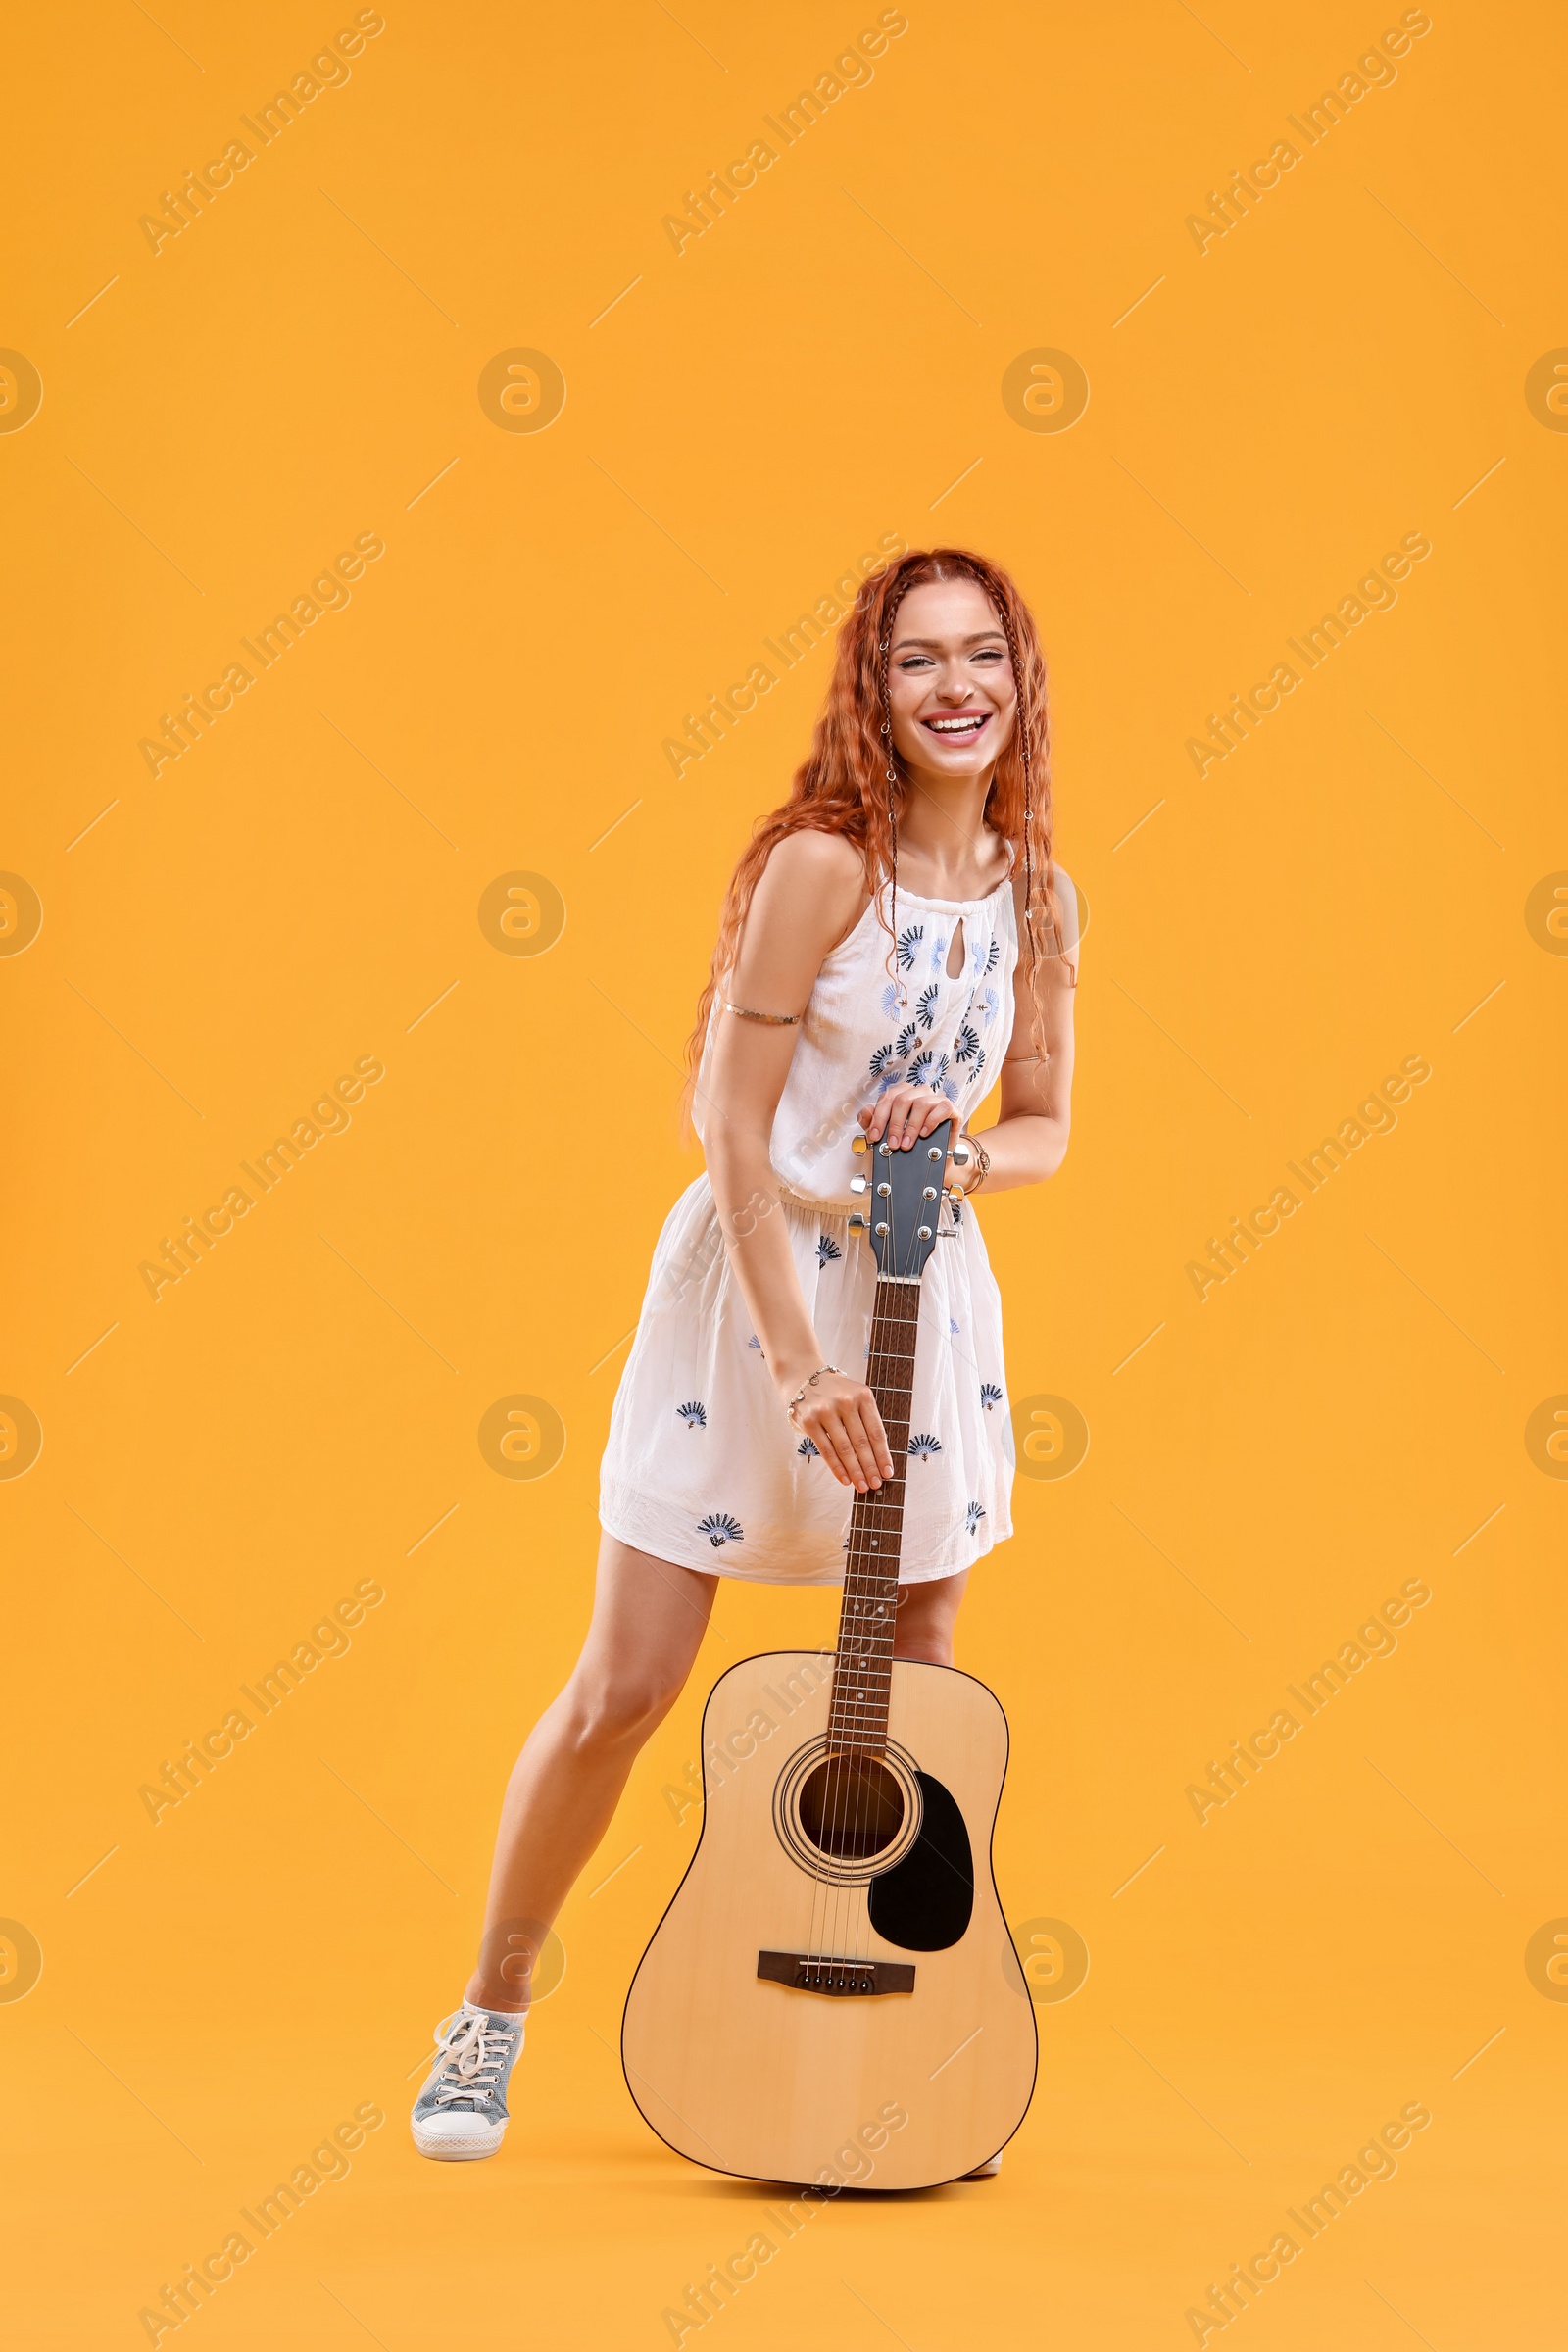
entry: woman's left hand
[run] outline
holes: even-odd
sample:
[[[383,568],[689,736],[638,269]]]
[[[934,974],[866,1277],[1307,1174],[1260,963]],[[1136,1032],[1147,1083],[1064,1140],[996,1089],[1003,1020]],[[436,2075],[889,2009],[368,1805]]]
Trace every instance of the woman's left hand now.
[[[956,1106],[944,1096],[916,1083],[903,1082],[887,1091],[875,1104],[860,1110],[858,1117],[871,1145],[885,1139],[892,1149],[907,1148],[947,1120],[954,1122],[953,1142],[956,1141],[961,1119]]]

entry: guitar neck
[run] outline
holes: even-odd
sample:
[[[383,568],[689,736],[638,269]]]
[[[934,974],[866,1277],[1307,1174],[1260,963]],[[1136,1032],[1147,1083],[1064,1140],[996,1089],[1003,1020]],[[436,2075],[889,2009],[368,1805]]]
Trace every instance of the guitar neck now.
[[[909,1433],[910,1406],[921,1292],[919,1279],[882,1276],[877,1281],[866,1376],[881,1414],[893,1464],[893,1475],[878,1489],[856,1497],[852,1515],[828,1731],[830,1748],[876,1754],[886,1749]]]

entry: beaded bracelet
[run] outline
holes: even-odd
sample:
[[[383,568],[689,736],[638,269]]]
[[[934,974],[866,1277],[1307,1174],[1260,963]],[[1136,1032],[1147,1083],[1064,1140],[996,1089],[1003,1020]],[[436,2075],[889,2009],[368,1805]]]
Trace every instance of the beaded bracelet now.
[[[976,1193],[982,1186],[990,1172],[990,1156],[984,1146],[976,1136],[966,1132],[962,1139],[975,1158],[979,1170],[973,1182],[964,1188],[965,1197]]]
[[[796,1417],[797,1408],[805,1398],[808,1389],[814,1387],[823,1373],[838,1374],[839,1368],[825,1362],[813,1372],[789,1403],[787,1410],[787,1417],[793,1427],[799,1427]]]

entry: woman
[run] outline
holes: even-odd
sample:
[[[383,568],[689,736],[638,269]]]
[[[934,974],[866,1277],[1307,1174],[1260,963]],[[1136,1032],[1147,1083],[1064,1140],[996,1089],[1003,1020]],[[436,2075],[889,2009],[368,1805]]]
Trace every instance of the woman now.
[[[632,1351],[616,1397],[602,1476],[602,1538],[593,1619],[573,1676],[531,1732],[506,1791],[479,1962],[461,2010],[437,2028],[438,2060],[413,2111],[416,2145],[432,2158],[477,2159],[500,2147],[536,1958],[551,1921],[606,1831],[638,1751],[685,1686],[722,1576],[837,1585],[853,1499],[893,1473],[865,1365],[875,1275],[871,1253],[848,1227],[853,1138],[907,1149],[945,1119],[967,1121],[1000,1078],[1000,1115],[953,1177],[969,1193],[1036,1184],[1056,1171],[1068,1143],[1076,925],[1053,865],[1044,667],[1032,619],[1008,577],[982,558],[947,549],[906,554],[863,585],[839,636],[835,671],[809,758],[736,867],[692,1045],[694,1114],[708,1165],[665,1221]],[[896,1656],[952,1665],[954,1625],[972,1563],[1010,1533],[1011,1441],[1004,1396],[1000,1302],[976,1221],[965,1213],[957,1246],[935,1251],[923,1287],[909,1448],[925,1463],[906,1502]]]

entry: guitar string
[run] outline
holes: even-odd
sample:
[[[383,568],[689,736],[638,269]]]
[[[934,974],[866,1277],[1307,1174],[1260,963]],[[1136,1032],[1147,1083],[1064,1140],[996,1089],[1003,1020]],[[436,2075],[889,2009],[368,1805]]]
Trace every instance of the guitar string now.
[[[850,1690],[845,1687],[840,1712],[846,1767],[842,1796],[845,1817],[839,1838],[845,1859],[853,1864],[860,1859],[861,1813],[868,1759],[855,1741],[863,1735],[862,1719],[867,1668],[866,1652],[869,1562],[864,1555],[872,1541],[869,1532],[870,1511],[861,1497],[855,1505],[852,1527],[848,1620],[848,1652],[854,1663],[848,1670],[854,1681],[853,1717]],[[873,1305],[866,1368],[866,1380],[876,1394],[888,1303],[879,1275]],[[853,1918],[846,1920],[840,1937],[845,1961],[852,1962],[858,1957]]]
[[[886,1741],[891,1723],[892,1668],[897,1636],[898,1568],[902,1566],[903,1537],[908,1462],[907,1446],[909,1433],[906,1425],[912,1406],[913,1372],[916,1351],[921,1289],[918,1284],[893,1294],[900,1311],[890,1316],[886,1339],[905,1343],[899,1349],[899,1378],[895,1391],[903,1407],[899,1422],[898,1489],[890,1515],[896,1521],[898,1561],[893,1574],[891,1626],[882,1620],[883,1639],[878,1643],[878,1668],[883,1687],[880,1712],[883,1729],[882,1770],[886,1773]],[[870,1951],[869,1881],[864,1891],[864,1934],[866,1957]],[[906,1241],[904,1272],[908,1273],[916,1245],[912,1231]],[[888,1605],[887,1572],[884,1564],[882,1605]]]
[[[816,1878],[807,1962],[854,1962],[870,1960],[869,1882],[844,1876],[842,1866],[875,1858],[865,1852],[883,1808],[878,1790],[885,1783],[897,1624],[898,1579],[906,1493],[908,1429],[901,1427],[897,1472],[862,1515],[862,1498],[856,1497],[847,1548],[845,1601],[830,1707],[824,1780],[824,1815],[839,1870],[826,1880]],[[905,1283],[884,1290],[880,1260],[873,1303],[867,1369],[868,1386],[892,1385],[908,1418],[922,1299],[921,1282],[906,1282],[916,1241],[912,1229],[906,1244]],[[890,1622],[886,1550],[895,1551]],[[887,1508],[890,1523],[875,1521],[876,1535],[870,1535],[869,1511]],[[846,1672],[846,1648],[852,1660],[853,1703]],[[903,1350],[890,1344],[902,1338],[910,1342]],[[881,1753],[874,1745],[879,1723]],[[941,1198],[934,1222],[940,1226]]]
[[[863,1497],[857,1496],[852,1506],[844,1599],[841,1611],[840,1654],[836,1665],[829,1734],[833,1757],[828,1780],[839,1877],[831,1897],[833,1957],[847,1963],[855,1958],[850,1913],[854,1897],[842,1875],[858,1860],[859,1788],[864,1764],[855,1743],[865,1672],[865,1594],[869,1514]],[[878,1369],[879,1332],[887,1308],[879,1262],[868,1338],[866,1377],[874,1392]],[[850,1686],[853,1679],[856,1694],[852,1718]]]
[[[918,1356],[921,1320],[927,1302],[922,1280],[900,1295],[908,1311],[900,1320],[907,1356],[907,1378],[904,1386],[906,1421],[912,1414],[914,1372]],[[947,1170],[946,1154],[955,1137],[956,1118],[940,1131],[943,1154],[936,1188],[938,1196],[930,1221],[934,1232],[926,1255],[932,1251],[941,1229],[942,1196]],[[884,1723],[891,1734],[891,1707],[897,1636],[897,1581],[895,1577],[892,1619],[886,1649],[886,1694]],[[903,1563],[903,1533],[906,1513],[909,1429],[904,1427],[898,1510],[900,1567]],[[866,1925],[869,1937],[869,1886],[866,1899]]]
[[[896,1389],[904,1408],[899,1421],[900,1441],[899,1465],[890,1517],[896,1522],[898,1560],[893,1572],[891,1593],[888,1589],[888,1571],[884,1561],[879,1605],[885,1613],[878,1621],[877,1669],[881,1690],[880,1714],[883,1741],[881,1764],[884,1774],[887,1770],[886,1748],[891,1726],[893,1660],[897,1637],[898,1569],[902,1561],[908,1466],[907,1443],[922,1291],[918,1283],[893,1295],[900,1312],[890,1316],[886,1338],[904,1344],[898,1350],[899,1378]],[[869,1880],[861,1895],[861,1927],[865,1957],[870,1955]],[[906,1247],[912,1257],[914,1245],[912,1236]]]
[[[898,1469],[879,1498],[885,1501],[887,1517],[867,1511],[867,1548],[878,1551],[876,1563],[859,1558],[857,1657],[853,1736],[858,1762],[854,1784],[854,1818],[849,1849],[858,1862],[874,1859],[866,1850],[879,1809],[877,1794],[879,1775],[886,1772],[886,1737],[891,1702],[892,1649],[896,1642],[897,1559],[893,1569],[893,1622],[888,1624],[889,1550],[901,1555],[907,1456],[907,1394],[912,1388],[913,1346],[899,1348],[899,1340],[912,1340],[917,1323],[919,1289],[890,1288],[884,1295],[879,1284],[878,1313],[874,1315],[869,1378],[877,1393],[889,1391],[903,1408],[895,1424]],[[869,1881],[862,1881],[851,1895],[847,1958],[870,1958]],[[914,1246],[911,1232],[900,1272],[907,1275]],[[914,1323],[904,1309],[912,1304],[916,1311]],[[881,1731],[881,1755],[877,1753],[876,1734]],[[878,1533],[869,1535],[872,1516]]]
[[[864,1499],[857,1495],[852,1507],[839,1648],[830,1712],[828,1792],[831,1843],[839,1872],[828,1898],[831,1927],[829,1960],[850,1961],[854,1956],[848,1912],[852,1898],[843,1879],[846,1865],[854,1864],[858,1842],[851,1811],[858,1813],[858,1779],[860,1768],[850,1710],[850,1681],[854,1678],[858,1693],[863,1687],[864,1593],[863,1553],[867,1531]],[[868,1384],[875,1380],[879,1326],[884,1303],[880,1265],[873,1296],[866,1372]]]
[[[878,1634],[871,1637],[865,1621],[874,1606],[885,1606],[886,1559],[879,1561],[881,1576],[861,1577],[862,1595],[857,1611],[862,1629],[857,1644],[859,1667],[857,1678],[856,1730],[863,1742],[866,1735],[864,1691],[870,1686],[873,1724],[877,1710],[876,1682],[880,1677],[885,1620],[873,1618]],[[867,1817],[874,1810],[871,1794],[876,1761],[869,1742],[861,1747],[856,1790],[855,1821],[851,1846],[858,1859],[866,1860],[863,1836]],[[892,1294],[882,1302],[885,1310],[874,1318],[872,1334],[873,1356],[868,1364],[868,1378],[878,1394],[887,1387],[889,1341],[901,1319],[891,1311],[898,1294]],[[849,1939],[852,1959],[859,1960],[862,1940],[869,1955],[869,1886],[862,1889],[863,1919],[853,1919]],[[879,1594],[874,1604],[864,1589],[867,1584]],[[877,1517],[878,1530],[883,1531],[883,1521]],[[881,1531],[875,1542],[881,1550]]]
[[[871,1601],[865,1583],[872,1564],[867,1556],[868,1529],[857,1497],[847,1548],[845,1602],[839,1655],[835,1662],[834,1701],[830,1706],[825,1782],[825,1814],[831,1841],[829,1860],[840,1864],[858,1859],[861,1764],[857,1743],[862,1701],[850,1702],[850,1678],[858,1693],[866,1688],[866,1645],[869,1630]],[[813,1890],[813,1940],[820,1961],[854,1959],[860,1936],[848,1933],[857,1890],[837,1879],[816,1883],[823,1896],[819,1907]],[[888,1351],[881,1328],[888,1320],[892,1300],[883,1291],[879,1273],[873,1304],[867,1377],[873,1385],[883,1369],[881,1359]],[[818,1932],[816,1913],[825,1913]]]
[[[825,1786],[829,1866],[837,1864],[839,1872],[853,1855],[853,1840],[845,1839],[855,1763],[852,1738],[847,1725],[850,1675],[859,1675],[862,1617],[861,1544],[865,1533],[859,1496],[853,1501],[841,1617],[841,1630],[829,1717]],[[825,1900],[827,1920],[824,1930],[827,1960],[850,1958],[844,1932],[844,1891],[841,1879],[830,1880]],[[882,1305],[880,1269],[873,1298],[867,1366],[867,1381],[875,1378],[878,1327]]]
[[[866,1511],[862,1523],[863,1546],[853,1542],[854,1692],[846,1691],[849,1811],[847,1855],[858,1864],[870,1861],[886,1770],[886,1724],[891,1700],[892,1649],[896,1641],[897,1570],[894,1566],[893,1616],[889,1623],[889,1555],[902,1532],[906,1438],[902,1415],[896,1423],[899,1468]],[[867,1377],[876,1392],[892,1389],[901,1404],[913,1377],[904,1369],[913,1361],[914,1348],[900,1348],[896,1342],[914,1338],[920,1294],[901,1288],[884,1293],[879,1282]],[[845,1887],[843,1956],[852,1963],[870,1959],[869,1880],[860,1880]],[[915,1307],[913,1319],[904,1309]]]

